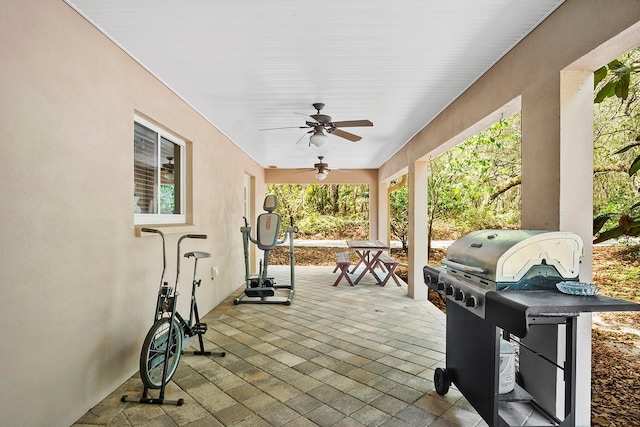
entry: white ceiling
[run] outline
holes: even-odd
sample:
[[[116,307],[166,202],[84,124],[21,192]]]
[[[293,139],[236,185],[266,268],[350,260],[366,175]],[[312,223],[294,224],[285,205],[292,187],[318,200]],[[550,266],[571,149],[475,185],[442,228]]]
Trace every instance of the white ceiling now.
[[[346,169],[378,168],[489,68],[561,4],[563,0],[394,0],[328,0],[320,1],[292,0],[66,0],[197,110],[263,167],[310,168],[322,154],[330,167]],[[375,126],[343,129],[363,137],[357,144],[330,134],[328,144],[320,148],[308,145],[308,137],[296,144],[308,129],[259,130],[266,128],[303,126],[309,118],[295,113],[316,114],[311,104],[316,102],[327,104],[322,113],[330,115],[334,121],[369,119]]]

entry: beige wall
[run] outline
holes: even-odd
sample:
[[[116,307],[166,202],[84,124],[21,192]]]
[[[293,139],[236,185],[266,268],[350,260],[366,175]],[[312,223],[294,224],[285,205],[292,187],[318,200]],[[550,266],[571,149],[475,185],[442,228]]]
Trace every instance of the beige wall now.
[[[133,221],[133,113],[140,113],[188,141],[192,151],[192,227],[180,227],[173,232],[208,233],[208,241],[183,241],[183,249],[211,251],[213,257],[198,263],[204,283],[199,292],[200,311],[204,314],[244,283],[241,233],[243,175],[247,173],[256,177],[256,199],[261,200],[264,190],[264,171],[216,129],[61,0],[42,1],[3,2],[0,29],[0,56],[2,60],[0,79],[0,111],[2,230],[0,250],[2,345],[0,369],[0,424],[16,426],[68,426],[136,371],[140,346],[151,321],[161,269],[161,245],[158,237],[136,237]],[[176,233],[169,235],[169,280],[174,279]],[[209,272],[212,265],[219,266],[220,276],[212,283]],[[181,307],[187,303],[188,287],[184,287]],[[186,261],[181,271],[186,272],[193,265]],[[190,277],[184,273],[182,285],[188,284]]]

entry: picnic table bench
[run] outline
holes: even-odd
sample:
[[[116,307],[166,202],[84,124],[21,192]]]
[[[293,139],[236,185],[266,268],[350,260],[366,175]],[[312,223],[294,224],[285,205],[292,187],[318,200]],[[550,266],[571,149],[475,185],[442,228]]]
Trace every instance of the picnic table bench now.
[[[399,264],[399,262],[390,256],[382,252],[378,259],[385,267],[387,269],[388,273],[384,280],[380,284],[381,286],[385,286],[387,282],[392,277],[399,288],[401,285],[397,277],[394,272],[396,268]]]
[[[351,286],[355,286],[352,281],[348,274],[350,265],[351,265],[351,261],[348,252],[340,252],[336,254],[336,266],[333,271],[334,273],[338,270],[342,271],[332,286],[337,286],[340,281],[344,277]]]

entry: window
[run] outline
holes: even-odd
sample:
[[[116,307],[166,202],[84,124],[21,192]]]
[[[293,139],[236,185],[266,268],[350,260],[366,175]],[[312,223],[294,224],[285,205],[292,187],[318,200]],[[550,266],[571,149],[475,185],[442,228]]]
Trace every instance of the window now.
[[[163,223],[184,223],[186,218],[185,211],[185,143],[178,138],[142,119],[136,117],[134,124],[134,218],[135,224]]]

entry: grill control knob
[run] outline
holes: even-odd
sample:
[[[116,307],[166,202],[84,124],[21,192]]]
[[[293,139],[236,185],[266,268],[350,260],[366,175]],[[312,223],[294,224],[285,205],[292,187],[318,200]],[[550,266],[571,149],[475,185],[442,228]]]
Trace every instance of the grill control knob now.
[[[442,282],[438,282],[437,285],[437,290],[440,291],[444,291],[445,289],[445,284]]]
[[[465,295],[464,291],[460,290],[457,290],[454,295],[454,300],[459,301],[464,301],[465,299]]]
[[[466,307],[475,308],[478,304],[477,298],[475,296],[471,296],[467,298],[465,302]]]
[[[453,286],[449,285],[448,285],[446,286],[445,287],[445,294],[448,295],[453,295],[455,292],[455,288]]]

